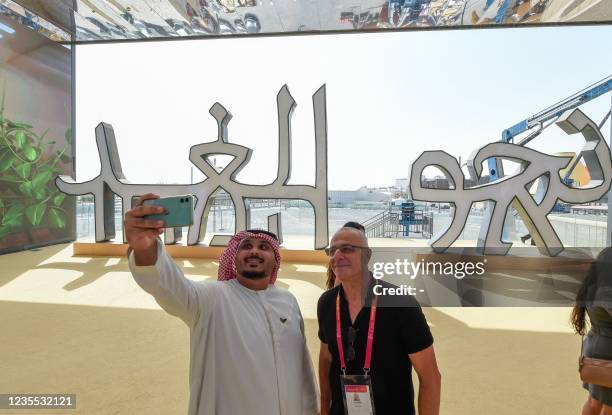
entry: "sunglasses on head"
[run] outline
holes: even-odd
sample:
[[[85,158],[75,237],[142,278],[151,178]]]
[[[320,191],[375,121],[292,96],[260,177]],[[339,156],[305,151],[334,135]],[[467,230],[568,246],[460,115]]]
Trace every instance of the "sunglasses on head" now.
[[[265,230],[257,229],[247,229],[246,232],[247,232],[255,234],[264,234],[271,237],[275,240],[278,241],[278,237],[273,233]]]
[[[359,329],[354,328],[353,326],[349,326],[348,332],[347,334],[347,338],[349,345],[349,347],[347,351],[347,357],[345,361],[350,362],[354,360],[356,356],[356,353],[354,345],[357,335]]]

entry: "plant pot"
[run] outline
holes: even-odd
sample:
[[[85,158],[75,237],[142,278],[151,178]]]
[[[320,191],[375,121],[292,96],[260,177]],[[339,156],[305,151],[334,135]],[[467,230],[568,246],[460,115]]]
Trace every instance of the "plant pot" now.
[[[28,235],[24,230],[20,232],[15,232],[11,233],[0,239],[0,250],[4,250],[10,248],[17,248],[22,247],[29,244],[31,241]]]
[[[39,228],[35,229],[32,229],[31,232],[32,243],[37,244],[51,241],[55,239],[55,237],[51,230],[47,228]]]

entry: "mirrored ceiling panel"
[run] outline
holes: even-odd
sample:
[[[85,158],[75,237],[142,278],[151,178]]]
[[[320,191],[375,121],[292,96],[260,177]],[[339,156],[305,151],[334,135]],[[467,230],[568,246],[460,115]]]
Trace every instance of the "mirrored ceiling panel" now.
[[[58,42],[69,42],[71,39],[71,30],[72,0],[62,0],[44,1],[26,0],[18,2],[10,0],[0,0],[0,15],[11,19],[30,29]]]
[[[510,26],[539,23],[612,23],[612,0],[361,0],[52,0],[42,1],[13,0],[27,9],[38,14],[64,30],[71,25],[66,18],[66,11],[76,7],[74,19],[76,25],[75,36],[76,41],[90,41],[180,37],[213,35],[276,34],[300,32],[331,32],[335,31],[439,28],[502,25]],[[8,0],[0,0],[1,5]]]

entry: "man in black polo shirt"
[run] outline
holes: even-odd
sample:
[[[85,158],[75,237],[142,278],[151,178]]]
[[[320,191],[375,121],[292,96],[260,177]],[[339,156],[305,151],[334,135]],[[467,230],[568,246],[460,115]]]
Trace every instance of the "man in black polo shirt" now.
[[[372,287],[375,282],[366,268],[371,254],[365,234],[358,229],[343,227],[335,234],[328,249],[331,266],[340,284],[324,293],[319,299],[318,306],[319,337],[321,341],[319,364],[322,415],[368,414],[371,406],[376,415],[415,414],[414,393],[411,374],[413,366],[419,378],[418,415],[439,415],[441,379],[437,366],[433,345],[433,338],[421,309],[415,299],[410,296],[379,297],[373,300]]]

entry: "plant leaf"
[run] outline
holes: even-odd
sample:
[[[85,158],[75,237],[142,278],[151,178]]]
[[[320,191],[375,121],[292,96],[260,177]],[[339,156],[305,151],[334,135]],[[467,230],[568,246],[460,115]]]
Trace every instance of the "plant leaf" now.
[[[16,167],[15,168],[16,171],[21,178],[26,179],[28,178],[31,172],[32,163],[27,163],[25,164],[21,164]]]
[[[22,206],[20,204],[12,205],[2,219],[2,226],[13,226],[21,224],[21,218],[23,214]]]
[[[40,224],[46,210],[46,205],[43,203],[38,203],[38,204],[27,207],[25,211],[26,216],[29,220],[32,225],[36,226]]]
[[[5,218],[11,218],[19,216],[21,213],[22,215],[22,207],[21,205],[17,203],[10,207],[5,216]]]
[[[52,172],[49,170],[47,170],[37,174],[32,180],[32,185],[34,190],[37,191],[43,190],[46,186],[49,181],[52,177]]]
[[[4,158],[3,156],[0,160],[0,172],[2,172],[8,170],[16,159],[12,154],[5,153]]]
[[[25,129],[30,129],[34,127],[28,124],[24,123],[22,123],[12,122],[12,126],[13,124],[16,128],[17,127]]]
[[[24,154],[29,161],[34,161],[37,157],[37,153],[35,149],[27,145],[26,145],[23,151]]]
[[[0,199],[0,208],[4,207],[4,203],[2,199]]]
[[[66,194],[62,193],[59,193],[54,197],[53,202],[55,206],[60,207],[64,200],[65,200]]]
[[[44,187],[43,189],[34,189],[34,195],[36,200],[42,200],[45,198],[46,194]]]
[[[33,182],[28,181],[24,182],[19,186],[19,191],[20,189],[21,193],[27,196],[32,196],[32,192],[33,188],[32,183]]]
[[[2,225],[7,227],[16,226],[22,225],[22,216],[24,215],[20,215],[20,216],[8,219],[3,219],[2,224]]]
[[[15,133],[15,143],[18,149],[23,149],[26,144],[26,135],[24,131],[20,130]]]
[[[70,128],[68,128],[65,133],[65,138],[68,143],[71,143],[72,137],[72,129]]]
[[[66,224],[66,221],[62,212],[56,209],[50,207],[49,212],[49,218],[54,227],[60,228],[64,228]]]

